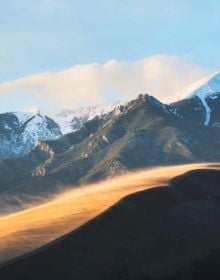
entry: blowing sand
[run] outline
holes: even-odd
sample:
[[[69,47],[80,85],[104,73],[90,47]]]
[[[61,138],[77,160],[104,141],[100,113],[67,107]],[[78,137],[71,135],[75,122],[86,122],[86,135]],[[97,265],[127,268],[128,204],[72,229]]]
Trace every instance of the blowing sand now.
[[[14,258],[30,252],[77,228],[81,225],[93,218],[114,204],[126,195],[157,186],[161,186],[169,184],[170,179],[191,170],[205,168],[214,168],[209,164],[192,164],[169,167],[163,167],[140,171],[102,182],[95,185],[91,185],[68,191],[56,197],[48,203],[20,212],[0,218],[0,264]]]

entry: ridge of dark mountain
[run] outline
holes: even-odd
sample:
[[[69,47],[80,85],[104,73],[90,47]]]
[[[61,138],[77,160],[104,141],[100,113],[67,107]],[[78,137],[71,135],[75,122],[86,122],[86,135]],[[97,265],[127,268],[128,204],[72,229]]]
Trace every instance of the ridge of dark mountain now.
[[[190,98],[182,100],[179,101],[171,104],[171,106],[175,107],[177,111],[186,121],[193,122],[196,124],[199,124],[209,126],[220,127],[220,93],[216,93],[216,95],[209,96],[205,98],[207,106],[209,107],[206,108],[201,100],[202,99],[197,96],[193,96]],[[206,111],[207,109],[208,108],[208,112]]]
[[[214,126],[219,127],[219,119],[220,115],[219,111],[220,107],[220,72],[217,72],[191,85],[187,88],[184,91],[177,99],[179,100],[172,105],[178,108],[182,112],[182,116],[191,121],[195,121],[198,123],[202,123],[206,126]]]
[[[163,104],[153,97],[148,95],[139,95],[139,97],[123,106],[118,106],[111,112],[101,117],[97,117],[84,124],[82,128],[73,133],[65,135],[57,140],[53,141],[39,142],[36,148],[26,155],[20,158],[4,160],[0,160],[0,193],[9,196],[24,195],[36,197],[46,197],[71,186],[76,186],[114,176],[130,171],[146,167],[170,165],[197,162],[218,162],[220,158],[219,146],[220,142],[220,128],[210,125],[206,126],[198,117],[190,106],[198,105],[196,98],[185,100],[169,105]],[[201,111],[199,116],[203,118]]]
[[[12,158],[24,155],[31,151],[36,145],[38,141],[56,140],[62,135],[74,132],[79,129],[88,121],[93,119],[98,116],[101,117],[120,107],[120,102],[112,105],[101,105],[84,107],[73,110],[63,110],[55,112],[51,111],[46,112],[46,115],[42,115],[36,108],[34,112],[13,112],[0,114],[0,158]],[[206,125],[220,127],[220,115],[219,111],[220,103],[220,72],[217,72],[191,85],[180,94],[173,96],[177,102],[172,104],[174,112],[186,120]]]
[[[220,249],[220,226],[219,222],[220,214],[220,170],[195,170],[173,179],[168,186],[163,186],[136,193],[128,196],[100,215],[74,231],[37,251],[6,264],[0,270],[0,278],[6,280],[43,279],[70,280],[75,279],[79,280],[90,279],[96,280],[103,279],[107,280],[140,279],[177,280],[181,279],[196,280],[219,279],[220,275],[219,263]]]

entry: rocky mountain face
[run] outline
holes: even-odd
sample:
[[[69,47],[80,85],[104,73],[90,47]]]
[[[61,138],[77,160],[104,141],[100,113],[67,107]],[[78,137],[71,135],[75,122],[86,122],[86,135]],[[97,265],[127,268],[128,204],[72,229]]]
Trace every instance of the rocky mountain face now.
[[[220,129],[218,124],[220,120],[220,93],[212,85],[218,83],[220,74],[216,74],[207,80],[205,85],[185,96],[183,100],[167,105],[148,95],[140,95],[135,99],[123,105],[115,106],[113,110],[106,114],[95,117],[74,132],[62,136],[55,140],[47,141],[38,141],[34,149],[22,157],[0,161],[0,192],[11,196],[23,194],[40,197],[49,195],[73,185],[79,185],[100,180],[118,175],[128,171],[146,167],[198,162],[220,162]],[[214,89],[202,95],[205,96],[206,107],[200,94],[203,89]],[[207,117],[207,106],[209,107],[209,117]]]

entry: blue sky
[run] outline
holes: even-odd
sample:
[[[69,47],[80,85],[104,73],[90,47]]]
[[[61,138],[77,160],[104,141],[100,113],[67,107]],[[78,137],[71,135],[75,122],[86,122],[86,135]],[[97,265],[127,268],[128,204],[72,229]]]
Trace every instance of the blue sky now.
[[[0,12],[0,83],[10,81],[36,73],[61,71],[79,64],[104,63],[111,59],[130,62],[139,60],[159,54],[166,55],[175,55],[199,65],[207,71],[212,72],[220,69],[219,58],[220,34],[220,1],[176,0],[155,0],[151,1],[145,0],[92,0],[40,0],[36,1],[24,0],[8,0],[1,3]]]

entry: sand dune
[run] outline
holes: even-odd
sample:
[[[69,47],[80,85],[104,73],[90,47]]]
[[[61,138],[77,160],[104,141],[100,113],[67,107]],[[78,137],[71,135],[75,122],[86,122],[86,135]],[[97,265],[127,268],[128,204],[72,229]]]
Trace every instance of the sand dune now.
[[[4,262],[32,251],[65,234],[77,228],[89,220],[93,218],[108,208],[126,195],[142,190],[157,186],[167,185],[170,179],[181,174],[193,169],[210,168],[214,166],[209,164],[192,164],[188,165],[158,168],[140,171],[126,175],[94,185],[87,186],[66,192],[56,197],[46,204],[0,218],[0,263]]]

